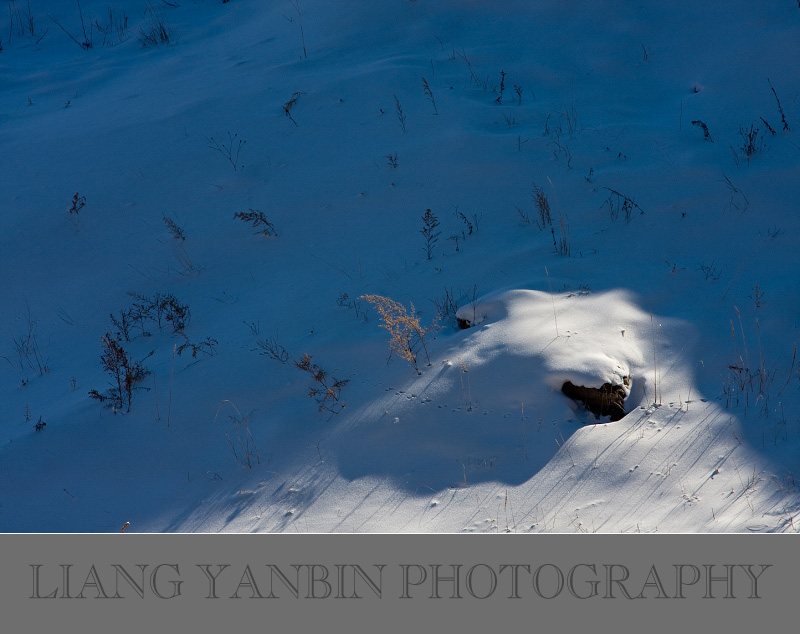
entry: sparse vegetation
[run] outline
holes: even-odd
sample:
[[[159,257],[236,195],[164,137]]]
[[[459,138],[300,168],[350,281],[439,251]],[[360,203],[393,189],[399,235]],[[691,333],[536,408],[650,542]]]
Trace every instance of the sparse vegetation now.
[[[107,12],[107,21],[102,23],[97,18],[91,25],[100,33],[102,33],[103,39],[102,44],[105,46],[112,46],[125,40],[128,33],[128,16],[124,11],[120,12],[112,6],[109,6]]]
[[[457,55],[466,65],[470,75],[470,80],[477,86],[481,88],[486,92],[488,88],[488,80],[481,80],[478,76],[473,67],[471,63],[467,57],[463,49],[461,53],[457,53]]]
[[[26,311],[23,317],[24,329],[22,333],[17,336],[12,337],[14,349],[17,355],[19,368],[23,372],[27,369],[36,372],[41,376],[49,372],[49,359],[45,357],[41,350],[37,336],[38,321],[32,318],[30,308],[26,301]],[[14,365],[7,357],[3,357],[13,366]]]
[[[790,127],[786,119],[784,111],[780,100],[769,78],[767,80],[776,100],[778,109],[780,113],[783,125],[783,131],[790,131]],[[800,6],[800,2],[798,2],[798,6]]]
[[[721,276],[721,270],[720,270],[714,266],[714,262],[712,260],[711,264],[701,264],[700,269],[704,275],[706,280],[714,282],[719,280]]]
[[[151,46],[157,46],[163,44],[170,44],[173,31],[168,23],[161,7],[154,7],[151,1],[147,0],[144,17],[145,17],[145,26],[139,30],[139,40],[142,46],[146,47]]]
[[[231,164],[236,172],[239,168],[239,155],[242,148],[246,141],[238,138],[238,134],[232,134],[228,132],[229,141],[227,145],[222,141],[217,141],[214,137],[206,138],[210,148],[215,150],[224,156]]]
[[[522,224],[526,225],[530,225],[532,221],[528,212],[522,208],[514,204],[514,207],[520,220]]]
[[[196,344],[192,342],[187,338],[185,342],[176,348],[176,351],[179,356],[186,350],[191,350],[191,354],[192,358],[197,358],[198,353],[202,353],[208,356],[214,356],[218,342],[219,341],[211,337],[207,337]]]
[[[462,238],[466,239],[467,236],[472,235],[476,227],[473,222],[468,219],[465,214],[459,211],[456,205],[455,212],[456,216],[461,220],[463,225],[462,234]]]
[[[759,308],[763,305],[764,301],[764,297],[765,293],[757,282],[752,289],[752,294],[750,297],[754,302],[755,308]]]
[[[505,79],[506,75],[505,71],[501,71],[501,79],[499,87],[499,94],[495,102],[502,105],[502,100],[505,87]]]
[[[289,354],[285,348],[278,340],[277,335],[261,339],[257,339],[256,343],[259,353],[264,355],[269,358],[284,364],[288,362],[289,358]]]
[[[301,358],[293,362],[294,366],[300,370],[309,374],[317,385],[313,385],[309,391],[308,396],[316,401],[319,406],[319,412],[326,411],[336,414],[345,408],[345,403],[341,401],[341,391],[348,383],[350,379],[338,379],[330,375],[318,365],[311,362],[312,357],[304,353]]]
[[[372,294],[361,297],[373,305],[378,312],[383,322],[380,326],[390,333],[389,347],[391,352],[397,352],[402,358],[411,363],[416,373],[420,374],[417,359],[420,351],[424,353],[427,365],[430,365],[430,359],[427,348],[426,337],[437,330],[438,326],[435,319],[427,328],[422,325],[412,302],[409,309],[392,299],[380,295]]]
[[[294,118],[291,111],[294,108],[298,101],[299,97],[307,94],[303,92],[294,92],[291,98],[282,106],[285,116],[291,120],[294,125],[298,126],[297,122]]]
[[[9,14],[10,20],[9,33],[14,33],[20,36],[28,35],[33,36],[36,34],[36,22],[31,10],[30,4],[30,0],[25,0],[25,8],[23,9],[17,4],[17,0],[10,0],[9,6]]]
[[[502,113],[501,117],[502,116],[507,125],[507,127],[512,128],[517,126],[517,122],[515,116],[512,114],[506,113]],[[518,144],[519,146],[519,139]]]
[[[437,312],[436,322],[441,322],[450,317],[454,317],[459,307],[457,302],[455,299],[452,288],[449,289],[445,287],[443,296],[431,300],[435,307]]]
[[[266,217],[264,213],[258,210],[250,209],[246,212],[236,212],[233,217],[252,224],[255,229],[254,234],[259,234],[267,236],[277,236],[274,226]]]
[[[394,95],[395,107],[396,113],[398,120],[400,126],[404,135],[406,132],[406,116],[403,111],[402,106],[397,95]]]
[[[742,140],[739,146],[739,148],[746,158],[748,165],[753,157],[763,149],[764,143],[763,133],[753,122],[748,129],[744,127],[740,127],[739,134]]]
[[[185,241],[186,238],[183,229],[172,219],[168,217],[164,216],[162,219],[166,227],[170,232],[175,239],[178,240]]]
[[[364,308],[360,298],[351,298],[348,293],[344,292],[339,294],[336,301],[339,306],[344,308],[348,308],[353,310],[357,318],[368,321],[368,310]]]
[[[766,361],[763,356],[759,320],[755,319],[758,345],[758,364],[754,367],[751,363],[741,313],[738,308],[734,306],[738,321],[741,344],[740,350],[736,330],[732,318],[730,322],[731,333],[734,344],[735,362],[727,366],[730,372],[723,384],[723,393],[728,407],[740,405],[743,399],[746,411],[750,406],[760,406],[763,412],[767,413],[768,409],[771,384],[776,370],[768,371]]]
[[[744,212],[749,206],[749,201],[746,195],[733,184],[727,175],[723,174],[725,184],[730,193],[730,198],[726,210],[729,211],[733,209]]]
[[[226,431],[226,435],[232,452],[237,463],[252,470],[254,464],[260,464],[260,458],[257,446],[250,430],[250,412],[246,415],[242,415],[236,406],[229,400],[224,400],[219,406],[215,418],[215,422],[218,417],[221,409],[226,403],[233,409],[235,413],[228,416],[233,425],[233,439],[231,433]]]
[[[613,221],[621,216],[625,219],[626,223],[631,221],[633,211],[637,209],[642,215],[644,212],[641,207],[636,203],[634,199],[615,190],[605,187],[609,194],[607,198],[601,206],[601,209],[607,206],[611,217]]]
[[[564,215],[559,215],[559,234],[557,238],[555,228],[551,226],[551,231],[554,247],[554,251],[560,255],[569,257],[571,254],[571,246],[569,236],[569,230]]]
[[[549,202],[542,188],[534,182],[532,186],[531,195],[535,207],[537,212],[537,216],[536,221],[537,227],[541,230],[548,226],[552,226],[551,210]]]
[[[71,204],[69,211],[70,214],[77,214],[85,206],[86,202],[86,196],[82,196],[76,192],[72,199]]]
[[[148,328],[154,324],[160,329],[170,323],[174,334],[184,330],[190,318],[190,310],[188,305],[183,304],[172,294],[157,293],[149,297],[132,292],[128,292],[129,296],[136,300],[129,309],[119,311],[118,315],[110,314],[111,322],[126,341],[130,341],[133,333],[133,328],[137,328],[142,336],[152,336]]]
[[[437,108],[434,95],[425,77],[422,77],[422,81],[423,89],[427,98],[431,103],[434,109],[434,115],[438,115],[438,108]]]

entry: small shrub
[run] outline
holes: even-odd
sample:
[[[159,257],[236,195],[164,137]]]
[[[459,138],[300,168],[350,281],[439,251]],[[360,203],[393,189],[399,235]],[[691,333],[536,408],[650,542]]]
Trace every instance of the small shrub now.
[[[10,21],[9,30],[9,38],[12,33],[21,36],[33,36],[37,35],[37,28],[36,21],[31,11],[30,4],[30,0],[26,1],[26,13],[23,13],[19,5],[17,5],[16,0],[12,0],[9,5],[9,17]]]
[[[464,228],[462,231],[462,237],[465,238],[469,235],[472,235],[475,228],[472,221],[469,220],[462,212],[458,211],[458,207],[456,207],[455,213],[458,218],[463,222]]]
[[[755,359],[751,362],[740,311],[734,306],[740,328],[741,350],[738,346],[736,330],[732,318],[730,322],[731,332],[734,343],[734,350],[735,362],[727,366],[730,371],[723,384],[723,394],[726,398],[726,406],[740,405],[740,400],[743,399],[745,407],[752,405],[760,405],[765,413],[768,411],[770,389],[776,370],[769,371],[762,353],[759,320],[755,319],[758,347],[758,364],[755,368]],[[793,356],[792,366],[795,364]]]
[[[458,304],[453,293],[453,289],[445,287],[444,290],[444,295],[445,296],[430,300],[436,308],[436,321],[440,322],[450,317],[455,317],[456,312],[458,312]]]
[[[235,459],[240,465],[252,469],[253,463],[260,464],[260,458],[255,440],[252,435],[249,428],[250,414],[242,415],[231,401],[225,399],[220,405],[215,416],[215,422],[220,410],[225,403],[229,404],[233,409],[235,413],[228,416],[234,426],[233,439],[228,431],[225,433]]]
[[[145,16],[146,26],[139,31],[140,35],[139,40],[142,46],[157,46],[161,44],[169,44],[172,36],[172,29],[168,24],[161,8],[157,8],[153,7],[152,3],[148,0],[145,10]]]
[[[423,89],[427,98],[432,103],[434,110],[434,114],[438,116],[438,110],[435,102],[435,98],[433,93],[426,79],[422,76],[422,81]]]
[[[41,432],[46,425],[46,422],[44,421],[42,416],[39,416],[38,422],[36,423],[34,427],[36,432]]]
[[[403,111],[401,104],[398,97],[394,95],[395,104],[397,117],[401,128],[403,133],[407,132],[406,131],[406,116]]]
[[[463,237],[457,234],[452,234],[454,235],[449,236],[448,240],[449,239],[455,242],[455,252],[459,252],[460,251],[459,246],[459,240]]]
[[[183,229],[172,219],[168,217],[164,216],[162,219],[166,227],[170,232],[175,239],[178,240],[185,241],[186,238]]]
[[[280,344],[276,334],[276,336],[256,340],[256,345],[258,346],[260,353],[268,357],[281,363],[286,363],[289,359],[289,354],[283,345]]]
[[[86,197],[81,195],[76,192],[72,199],[71,206],[69,210],[69,214],[77,214],[85,206],[86,202]]]
[[[97,31],[103,35],[103,40],[102,44],[105,46],[112,46],[117,43],[121,42],[126,38],[128,31],[128,16],[124,11],[120,14],[112,5],[108,9],[107,22],[102,24],[98,18],[91,24]]]
[[[517,126],[517,122],[514,116],[510,114],[506,113],[502,113],[502,116],[507,125],[508,128],[513,128]],[[518,151],[521,144],[518,137]]]
[[[207,337],[197,344],[190,342],[187,337],[185,342],[176,348],[176,351],[179,356],[186,350],[191,349],[191,354],[192,358],[196,358],[199,351],[200,352],[213,357],[218,341],[210,337]]]
[[[151,336],[147,326],[152,323],[160,329],[168,323],[172,325],[173,333],[182,332],[188,324],[191,314],[189,306],[181,303],[174,295],[157,293],[152,298],[129,291],[128,295],[137,300],[129,309],[119,311],[118,316],[111,313],[110,317],[113,324],[126,341],[130,341],[133,327],[138,328],[142,336]]]
[[[753,294],[749,297],[754,301],[755,308],[760,308],[764,302],[764,297],[765,293],[757,282],[752,289]]]
[[[132,325],[133,315],[132,310],[121,310],[118,317],[112,313],[110,317],[112,323],[117,330],[119,334],[123,336],[126,342],[130,342],[130,333]],[[150,333],[145,331],[142,325],[141,317],[138,320],[144,336],[149,336]]]
[[[127,353],[122,346],[119,336],[114,336],[110,333],[106,333],[101,339],[103,350],[101,357],[101,364],[103,369],[111,378],[111,386],[105,393],[101,393],[94,389],[89,392],[90,397],[101,402],[109,401],[108,405],[117,410],[125,409],[129,413],[131,406],[134,386],[150,373],[140,362],[131,361]]]
[[[569,233],[568,226],[563,216],[560,216],[559,221],[559,228],[560,232],[557,238],[554,227],[551,227],[551,233],[554,245],[554,251],[560,255],[569,257],[571,254],[571,246],[569,238]]]
[[[526,225],[530,225],[532,221],[531,220],[529,213],[518,206],[514,204],[514,207],[519,217],[521,222]]]
[[[495,103],[502,104],[503,93],[505,88],[505,79],[506,73],[501,70],[501,80],[499,88],[499,95],[497,99]]]
[[[215,150],[221,154],[229,161],[236,171],[238,171],[239,163],[239,155],[242,148],[246,141],[237,138],[239,133],[231,135],[228,131],[229,141],[227,145],[222,141],[217,141],[214,137],[206,138],[210,148]]]
[[[767,80],[774,95],[777,103],[777,106],[781,115],[783,126],[783,131],[790,131],[790,127],[787,122],[780,100],[769,78]],[[797,5],[800,7],[800,0]]]
[[[26,303],[26,312],[24,316],[25,330],[18,336],[12,337],[14,348],[18,358],[20,371],[24,372],[26,367],[32,371],[35,371],[42,375],[49,373],[49,359],[45,357],[40,347],[37,336],[38,321],[34,319],[31,314],[30,308]],[[14,365],[6,356],[5,358],[12,366]]]
[[[290,99],[283,106],[283,110],[285,115],[298,127],[297,121],[292,117],[291,111],[296,104],[300,96],[306,94],[302,92],[295,92]]]
[[[170,322],[175,333],[182,331],[188,323],[190,316],[189,306],[181,304],[171,293],[161,297],[161,305],[163,306],[165,321]]]
[[[363,321],[368,321],[368,310],[364,309],[360,300],[360,298],[351,298],[348,293],[344,292],[339,294],[336,301],[340,307],[352,309],[355,313],[356,317],[365,320]]]
[[[722,271],[714,266],[714,261],[710,265],[704,264],[700,265],[700,269],[705,276],[705,279],[713,282],[719,280],[721,276]]]
[[[750,126],[749,130],[741,126],[739,131],[742,141],[739,148],[745,156],[749,165],[751,159],[754,155],[762,150],[764,146],[763,132],[753,123]]]
[[[730,191],[730,199],[726,209],[729,211],[736,209],[743,212],[746,211],[749,206],[749,200],[743,192],[735,186],[725,174],[723,174],[725,186]]]
[[[164,216],[162,219],[167,229],[171,234],[174,239],[166,245],[175,258],[180,267],[178,273],[186,275],[194,271],[194,265],[191,258],[188,253],[185,245],[186,237],[182,228],[171,218]]]
[[[552,226],[551,210],[550,207],[549,202],[542,188],[535,183],[533,183],[531,194],[537,213],[536,223],[539,229],[541,230],[548,226]]]
[[[449,317],[455,315],[459,307],[454,295],[453,290],[445,287],[444,290],[444,296],[436,299],[431,300],[436,308],[437,314],[437,322],[443,321]]]
[[[428,260],[432,259],[433,248],[437,242],[441,232],[435,230],[439,224],[439,220],[431,210],[432,209],[427,209],[425,214],[422,216],[423,228],[420,232],[425,237],[425,247],[426,255]]]
[[[373,294],[361,296],[375,307],[384,323],[380,326],[390,332],[389,346],[391,351],[397,352],[402,358],[411,363],[416,373],[421,374],[418,368],[417,358],[420,351],[424,352],[428,366],[431,363],[427,348],[426,337],[438,328],[436,319],[428,327],[423,328],[412,302],[409,310],[398,302],[387,297]]]
[[[634,199],[610,188],[605,188],[609,193],[608,197],[601,207],[601,209],[607,205],[611,217],[613,221],[622,215],[626,222],[630,222],[633,210],[637,208],[642,215],[644,212]]]
[[[236,212],[233,217],[236,219],[241,219],[242,221],[251,223],[256,230],[253,234],[262,234],[266,236],[277,236],[274,226],[266,217],[264,213],[258,210],[250,209],[246,212]]]
[[[342,388],[346,386],[349,380],[341,380],[331,376],[319,366],[311,362],[311,356],[306,353],[298,360],[293,362],[294,366],[300,370],[308,373],[319,386],[312,386],[309,391],[308,396],[316,400],[319,406],[319,411],[328,411],[335,414],[345,408],[345,404],[340,400]]]

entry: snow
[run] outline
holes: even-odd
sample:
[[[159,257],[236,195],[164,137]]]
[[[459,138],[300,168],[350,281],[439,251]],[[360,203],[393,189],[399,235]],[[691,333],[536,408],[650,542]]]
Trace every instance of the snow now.
[[[129,21],[121,37],[89,25],[109,22],[107,2],[81,0],[93,47],[82,50],[49,16],[77,38],[83,32],[76,6],[52,0],[30,0],[35,35],[18,28],[28,4],[12,1],[0,27],[0,401],[0,532],[117,532],[129,520],[131,532],[796,532],[800,526],[800,414],[797,184],[800,180],[799,9],[790,2],[712,2],[632,6],[600,1],[581,4],[471,1],[298,2],[243,0],[151,3],[172,31],[167,45],[142,47],[138,35],[152,17],[144,0],[115,0],[112,15]],[[110,409],[87,395],[111,387],[100,363],[102,335],[117,332],[110,318],[136,303],[130,292],[149,298],[170,293],[192,311],[182,335],[166,323],[131,328],[124,350],[151,371],[134,389],[130,411]],[[426,338],[430,361],[418,354],[419,375],[389,344],[378,313],[362,296],[375,293],[415,307],[423,328],[447,305],[446,292],[457,305]],[[597,418],[559,392],[565,380],[581,385],[622,384],[631,377],[623,420]],[[304,354],[343,384],[335,414],[308,397],[314,379],[291,364]],[[420,232],[426,208],[437,215],[439,235],[428,260]],[[540,228],[531,190],[536,183],[549,201],[553,224]],[[265,235],[233,214],[261,210],[278,235]],[[752,123],[762,133],[751,158],[741,148]],[[269,340],[287,351],[285,364],[262,354]],[[186,240],[174,238],[163,218],[179,225]],[[86,206],[69,213],[76,191]],[[474,323],[462,331],[456,316]]]

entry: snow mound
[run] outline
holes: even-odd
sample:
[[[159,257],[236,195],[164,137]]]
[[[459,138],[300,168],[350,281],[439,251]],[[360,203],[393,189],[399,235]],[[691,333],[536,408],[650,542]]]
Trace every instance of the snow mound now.
[[[617,290],[595,294],[551,294],[533,290],[508,290],[491,294],[459,310],[456,316],[478,325],[439,336],[452,339],[449,348],[431,360],[431,366],[406,386],[389,388],[385,396],[357,413],[342,445],[340,469],[345,477],[354,479],[368,475],[389,475],[414,488],[456,486],[467,477],[468,463],[474,467],[470,480],[489,478],[522,483],[551,459],[570,436],[586,424],[609,423],[608,417],[598,418],[560,392],[564,381],[598,387],[605,383],[624,385],[630,376],[626,412],[638,408],[654,390],[654,345],[674,350],[691,339],[683,323],[660,320],[639,308],[631,294]],[[666,395],[673,389],[668,377],[681,374],[680,363],[664,358],[671,369],[657,374]],[[660,364],[663,353],[656,350],[655,358]]]
[[[613,291],[595,295],[554,295],[532,290],[511,290],[488,296],[475,306],[461,307],[456,317],[479,323],[476,328],[454,352],[466,368],[480,369],[495,379],[497,392],[506,400],[532,401],[552,390],[559,391],[566,380],[579,385],[599,387],[605,383],[623,385],[632,377],[640,386],[645,376],[653,372],[652,354],[654,323],[650,315],[638,308],[629,294],[622,291]]]

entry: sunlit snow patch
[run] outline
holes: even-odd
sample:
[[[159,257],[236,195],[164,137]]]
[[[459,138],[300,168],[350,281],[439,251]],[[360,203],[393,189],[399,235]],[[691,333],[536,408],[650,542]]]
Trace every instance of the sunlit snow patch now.
[[[560,403],[560,410],[572,405],[559,393],[567,380],[575,385],[600,388],[605,383],[624,387],[626,394],[626,409],[630,410],[642,400],[647,383],[653,385],[653,346],[659,336],[666,341],[656,320],[640,309],[626,291],[614,291],[591,295],[554,295],[532,290],[512,290],[491,295],[458,311],[457,318],[477,324],[450,353],[458,357],[457,370],[473,371],[491,383],[490,398],[496,405],[527,402],[538,407],[545,401],[552,400]]]

